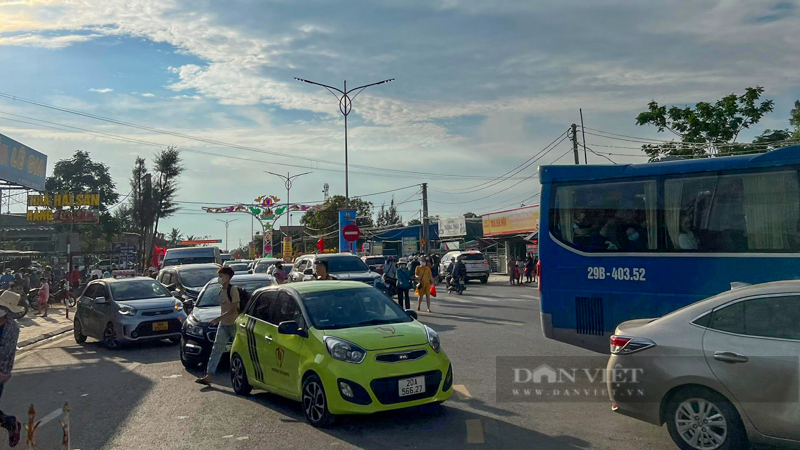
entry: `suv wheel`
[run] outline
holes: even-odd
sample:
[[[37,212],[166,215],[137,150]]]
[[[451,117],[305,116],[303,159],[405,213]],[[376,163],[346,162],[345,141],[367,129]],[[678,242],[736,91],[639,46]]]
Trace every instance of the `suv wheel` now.
[[[328,411],[326,394],[320,378],[316,375],[311,375],[303,382],[302,399],[303,409],[307,420],[310,424],[316,427],[325,427],[331,425],[335,419],[333,415]]]
[[[747,448],[747,440],[746,431],[739,415],[734,406],[720,394],[704,388],[689,388],[679,392],[671,398],[666,410],[666,420],[669,433],[673,440],[682,450],[729,450]]]
[[[488,283],[488,276],[484,277],[483,276],[480,280],[481,285],[482,284],[484,284]]]

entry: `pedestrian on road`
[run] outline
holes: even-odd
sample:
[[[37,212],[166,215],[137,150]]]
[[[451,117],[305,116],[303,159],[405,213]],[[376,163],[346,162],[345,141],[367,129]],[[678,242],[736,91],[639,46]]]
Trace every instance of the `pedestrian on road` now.
[[[532,270],[533,276],[533,281],[538,283],[538,265],[539,259],[538,261],[538,256],[534,256],[533,263],[533,272]]]
[[[73,292],[77,292],[80,282],[81,274],[77,267],[73,267],[73,269],[70,273],[69,278],[70,285]]]
[[[219,302],[221,311],[221,315],[217,318],[210,321],[210,325],[218,325],[217,331],[207,366],[206,372],[203,377],[196,380],[197,383],[211,386],[211,379],[215,373],[222,356],[227,351],[227,345],[232,342],[235,336],[235,321],[239,314],[238,308],[240,301],[238,289],[229,283],[234,274],[234,270],[230,267],[222,267],[217,272],[219,275],[218,281],[221,286],[219,293]]]
[[[4,387],[10,380],[16,353],[20,329],[12,315],[21,313],[24,309],[18,305],[19,300],[17,296],[9,293],[5,295],[0,295],[0,396],[1,398]],[[21,424],[15,416],[7,415],[0,409],[0,422],[2,422],[2,427],[8,431],[9,439],[9,446],[14,447],[19,443],[21,432]]]
[[[46,277],[42,276],[40,279],[40,283],[41,283],[38,294],[38,303],[39,309],[38,313],[43,315],[40,317],[47,317],[47,312],[50,293],[50,289],[49,284]]]
[[[532,283],[533,279],[533,269],[534,263],[533,258],[531,253],[528,253],[527,256],[525,263],[525,269],[526,283]]]
[[[92,280],[93,279],[99,279],[103,278],[103,273],[99,268],[95,267],[93,267],[91,273]]]
[[[420,265],[420,258],[415,254],[412,258],[410,264],[410,270],[411,273],[415,278],[416,281],[416,270]]]
[[[335,280],[335,278],[331,276],[328,272],[328,261],[318,259],[314,262],[315,266],[315,280]]]
[[[431,296],[432,277],[430,263],[427,259],[423,259],[421,265],[418,266],[415,271],[415,275],[417,280],[417,285],[418,305],[417,310],[420,311],[423,295],[426,299],[428,313],[432,312],[430,308],[431,302],[430,298]]]
[[[282,262],[278,262],[272,266],[273,270],[272,274],[274,278],[278,284],[282,284],[286,283],[286,274]]]
[[[411,308],[410,304],[409,291],[412,285],[411,280],[412,276],[409,270],[405,259],[400,259],[397,271],[397,281],[398,303],[401,308],[407,309]]]
[[[386,285],[389,289],[390,297],[392,297],[397,288],[396,286],[397,280],[397,272],[398,270],[394,260],[394,256],[388,256],[386,261],[383,267],[383,280]]]
[[[514,285],[516,280],[516,262],[514,257],[510,257],[508,260],[507,265],[507,271],[509,278],[510,285]]]
[[[440,276],[439,269],[440,271],[439,264],[439,258],[435,255],[430,255],[429,259],[432,265],[430,265],[432,274],[433,285],[438,285]]]
[[[523,281],[523,276],[525,269],[525,262],[523,257],[520,257],[517,261],[516,276],[517,274],[517,283],[518,285],[522,285]]]
[[[11,268],[7,268],[2,276],[0,276],[0,289],[8,289],[10,285],[14,278],[12,274],[12,270]]]

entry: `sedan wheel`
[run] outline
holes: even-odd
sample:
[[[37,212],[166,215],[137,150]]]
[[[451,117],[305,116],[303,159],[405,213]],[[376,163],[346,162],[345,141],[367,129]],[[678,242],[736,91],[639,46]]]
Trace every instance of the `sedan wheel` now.
[[[688,450],[722,450],[746,448],[746,433],[736,410],[725,398],[715,392],[703,389],[691,389],[678,393],[672,400],[669,406],[668,427],[671,437],[680,448]]]
[[[79,344],[83,344],[86,340],[87,336],[82,333],[82,327],[80,321],[76,318],[74,321],[73,332],[75,341]]]
[[[252,390],[252,386],[249,384],[246,371],[243,360],[241,358],[238,354],[234,354],[231,360],[231,376],[232,386],[236,394],[241,395],[248,395]]]
[[[307,421],[314,426],[319,427],[323,427],[331,425],[334,421],[334,416],[328,411],[325,393],[321,381],[318,376],[312,375],[305,380],[303,384],[303,396],[302,400],[303,408]]]
[[[104,331],[103,338],[103,343],[108,349],[115,350],[120,347],[120,343],[117,338],[115,329],[113,324],[109,323]]]

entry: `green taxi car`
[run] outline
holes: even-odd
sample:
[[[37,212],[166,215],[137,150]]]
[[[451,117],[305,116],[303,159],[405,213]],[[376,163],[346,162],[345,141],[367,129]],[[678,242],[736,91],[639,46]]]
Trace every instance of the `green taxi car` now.
[[[263,288],[254,293],[245,310],[236,320],[236,334],[231,353],[231,377],[234,390],[238,395],[247,395],[255,387],[301,402],[308,422],[315,426],[329,426],[339,414],[366,414],[446,401],[452,394],[453,374],[450,361],[443,351],[437,333],[416,320],[377,289],[359,282],[337,281],[316,281]]]

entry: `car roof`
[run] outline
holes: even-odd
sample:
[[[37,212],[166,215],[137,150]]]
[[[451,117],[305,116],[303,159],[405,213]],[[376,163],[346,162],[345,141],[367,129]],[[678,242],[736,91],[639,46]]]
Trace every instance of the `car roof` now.
[[[136,280],[137,281],[149,280],[150,281],[157,281],[152,278],[143,276],[138,276],[136,277],[131,277],[109,278],[101,278],[97,280],[91,281],[94,283],[98,282],[117,283],[132,281]]]
[[[267,281],[272,281],[272,276],[262,273],[257,273],[255,274],[238,274],[240,275],[235,274],[231,279],[233,281],[261,281],[259,280]]]
[[[369,286],[362,282],[352,281],[309,281],[311,282],[294,283],[288,286],[295,290],[299,294],[314,293],[328,291],[353,289],[368,288]]]
[[[173,266],[168,266],[169,269],[173,269],[182,272],[197,270],[212,269],[219,269],[220,265],[213,263],[205,263],[201,264],[192,264]]]

